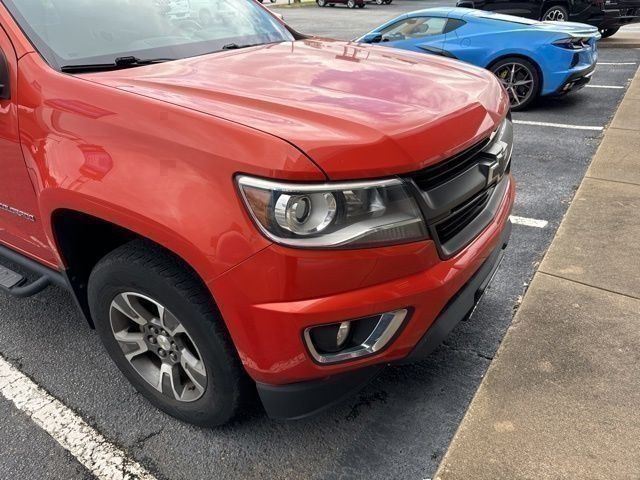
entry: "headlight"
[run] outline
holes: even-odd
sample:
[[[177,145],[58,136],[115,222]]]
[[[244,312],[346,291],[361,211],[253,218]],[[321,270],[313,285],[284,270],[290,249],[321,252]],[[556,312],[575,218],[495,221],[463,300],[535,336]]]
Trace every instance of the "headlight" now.
[[[403,243],[420,240],[427,237],[427,230],[421,213],[414,199],[400,179],[354,182],[315,184],[297,184],[272,181],[246,176],[238,176],[237,182],[244,201],[252,217],[262,232],[274,242],[295,247],[318,248],[340,247],[345,248],[358,248]]]

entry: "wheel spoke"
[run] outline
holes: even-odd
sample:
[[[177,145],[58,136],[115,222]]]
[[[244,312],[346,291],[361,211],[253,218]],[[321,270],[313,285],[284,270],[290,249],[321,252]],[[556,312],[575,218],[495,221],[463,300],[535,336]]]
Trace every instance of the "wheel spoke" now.
[[[179,321],[169,310],[163,309],[162,314],[160,318],[161,325],[171,336],[175,336],[180,333],[187,333],[183,326]]]
[[[148,352],[148,347],[144,339],[144,334],[136,332],[134,333],[126,331],[115,332],[114,335],[124,353],[127,360],[131,362],[132,359],[144,353]]]
[[[202,362],[186,350],[182,350],[181,355],[180,364],[187,375],[199,391],[204,391],[206,384],[206,371]]]
[[[158,383],[156,387],[160,392],[166,395],[171,396],[176,400],[180,400],[182,396],[183,390],[180,380],[179,372],[176,366],[173,366],[167,363],[163,363],[160,368],[160,373]]]
[[[152,320],[158,318],[162,318],[164,307],[156,302],[148,298],[141,295],[129,293],[124,293],[117,296],[112,302],[112,306],[118,310],[134,322],[144,326]],[[152,307],[152,311],[147,307]]]
[[[512,87],[509,88],[511,89],[509,89],[512,94],[512,97],[517,105],[519,105],[521,102],[516,90]]]
[[[130,320],[140,325],[145,325],[149,322],[145,318],[140,315],[132,305],[127,295],[121,294],[116,297],[112,302],[111,307],[118,311]]]

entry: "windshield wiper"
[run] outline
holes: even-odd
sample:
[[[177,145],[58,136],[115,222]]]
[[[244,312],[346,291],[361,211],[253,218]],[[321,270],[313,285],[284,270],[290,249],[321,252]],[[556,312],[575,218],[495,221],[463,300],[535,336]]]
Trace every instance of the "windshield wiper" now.
[[[221,50],[230,50],[247,48],[260,45],[262,44],[242,44],[242,45],[235,43],[231,43],[224,45]]]
[[[91,72],[115,70],[123,68],[129,68],[160,63],[176,60],[172,58],[163,58],[143,59],[133,56],[124,56],[122,57],[117,57],[113,63],[97,64],[71,65],[62,66],[60,71],[67,73],[74,73]]]

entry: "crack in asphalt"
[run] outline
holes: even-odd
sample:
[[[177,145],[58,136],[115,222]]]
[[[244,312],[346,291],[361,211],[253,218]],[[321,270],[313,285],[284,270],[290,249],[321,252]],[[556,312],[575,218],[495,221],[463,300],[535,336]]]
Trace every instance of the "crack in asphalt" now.
[[[135,446],[138,447],[142,447],[144,443],[159,435],[165,430],[165,426],[161,426],[157,431],[154,431],[147,434],[138,439],[135,440]]]
[[[457,352],[473,355],[490,362],[492,361],[494,357],[486,355],[478,351],[472,349],[460,348],[452,346],[451,344],[445,341],[441,345],[452,351]]]

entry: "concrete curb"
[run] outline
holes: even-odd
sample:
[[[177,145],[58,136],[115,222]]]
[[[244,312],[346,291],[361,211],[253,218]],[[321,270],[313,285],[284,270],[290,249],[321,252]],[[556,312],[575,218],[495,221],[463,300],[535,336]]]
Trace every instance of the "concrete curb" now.
[[[637,240],[640,229],[640,112],[640,74],[638,70],[544,259],[436,474],[438,480],[531,479],[638,478],[640,471],[640,419],[636,413],[640,401],[640,367],[637,354],[640,344],[640,244]]]

